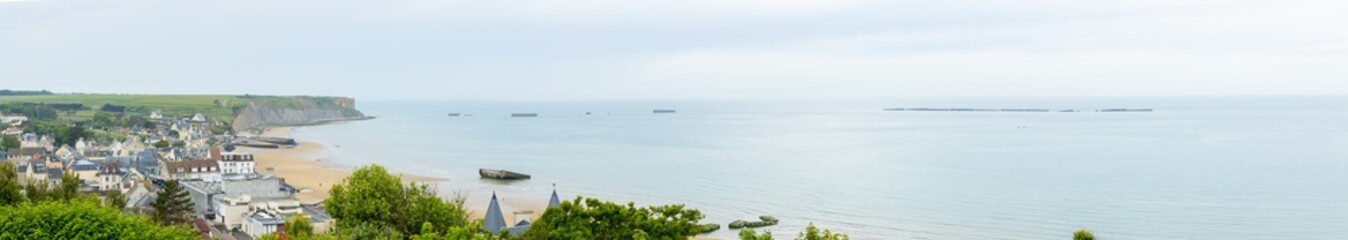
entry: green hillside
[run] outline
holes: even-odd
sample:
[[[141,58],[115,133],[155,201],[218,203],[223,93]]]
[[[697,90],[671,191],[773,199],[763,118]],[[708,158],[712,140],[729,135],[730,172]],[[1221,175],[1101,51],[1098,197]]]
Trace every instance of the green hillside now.
[[[153,111],[163,111],[163,116],[189,116],[201,113],[210,119],[230,121],[250,102],[256,101],[268,105],[280,105],[280,107],[298,107],[299,97],[265,96],[225,96],[225,94],[28,94],[28,96],[0,96],[0,104],[11,104],[11,102],[35,102],[35,104],[84,104],[85,108],[78,111],[61,113],[62,119],[73,120],[88,120],[106,104],[118,105],[116,107],[126,107],[125,112],[129,115],[149,116]],[[334,101],[327,97],[305,97],[320,105],[333,105]]]
[[[127,114],[148,116],[152,111],[161,110],[165,116],[189,116],[197,113],[201,113],[209,118],[230,121],[236,113],[237,109],[246,106],[250,100],[282,101],[288,97],[235,96],[225,95],[144,95],[122,94],[56,94],[48,95],[0,96],[0,104],[25,102],[30,103],[63,104],[79,103],[84,105],[86,109],[70,113],[62,113],[62,117],[74,120],[81,120],[89,118],[104,105],[108,104],[127,107]]]

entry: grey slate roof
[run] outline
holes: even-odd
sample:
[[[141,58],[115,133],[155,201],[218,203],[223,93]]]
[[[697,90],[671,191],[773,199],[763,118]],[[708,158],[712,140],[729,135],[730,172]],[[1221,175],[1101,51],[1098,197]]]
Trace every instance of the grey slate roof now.
[[[44,154],[47,149],[40,147],[25,147],[17,149],[11,149],[6,151],[6,155],[14,157],[23,156],[28,156]]]
[[[129,166],[134,168],[143,173],[148,174],[157,171],[159,164],[157,157],[153,151],[147,151],[143,151],[137,154],[137,157],[133,158],[133,163],[128,165]]]
[[[74,164],[70,167],[75,171],[98,171],[98,165],[93,162],[86,160],[79,160],[74,162]]]
[[[512,236],[520,236],[530,228],[531,224],[528,220],[524,220],[519,223],[513,227],[505,228]]]
[[[484,219],[483,227],[494,234],[499,232],[499,231],[507,226],[504,220],[503,215],[498,203],[497,198],[495,193],[493,193],[490,201],[489,206]]]
[[[560,201],[555,189],[554,187],[548,204],[548,208],[560,206]]]
[[[46,168],[45,162],[41,160],[30,160],[27,165],[32,168],[34,173],[43,173],[47,171]]]
[[[60,179],[63,177],[64,173],[65,172],[60,169],[56,168],[49,168],[45,170],[47,170],[48,178],[49,180],[56,179]]]

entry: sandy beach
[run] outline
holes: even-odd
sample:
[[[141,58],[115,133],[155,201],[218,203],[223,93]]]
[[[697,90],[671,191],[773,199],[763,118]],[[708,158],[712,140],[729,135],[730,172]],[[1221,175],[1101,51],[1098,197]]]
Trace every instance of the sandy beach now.
[[[241,151],[253,153],[256,160],[256,168],[259,173],[276,175],[301,191],[295,195],[302,203],[318,203],[329,197],[329,190],[334,183],[338,183],[350,175],[356,166],[345,166],[330,162],[323,161],[329,154],[323,144],[311,139],[296,139],[299,145],[292,148],[270,149],[241,148]],[[507,221],[513,223],[517,221],[512,213],[518,211],[534,211],[533,218],[537,218],[546,208],[546,198],[507,198],[503,196],[498,199]],[[454,184],[447,179],[413,175],[394,172],[400,174],[405,182],[415,182],[429,184],[438,189],[441,196],[447,200],[454,197]],[[465,206],[473,218],[480,219],[484,217],[491,192],[461,192],[467,199]],[[258,136],[292,138],[293,127],[277,127],[266,130]]]
[[[301,203],[317,203],[327,198],[330,187],[348,177],[354,169],[354,166],[342,166],[321,161],[327,153],[323,145],[313,141],[297,140],[300,144],[294,148],[266,149],[243,148],[239,151],[253,153],[256,160],[256,168],[259,173],[266,174],[273,174],[284,179],[289,184],[301,190],[295,195]],[[259,136],[291,138],[292,128],[287,127],[270,128]],[[443,179],[403,174],[403,181],[431,184],[447,181]]]
[[[254,153],[257,172],[264,174],[273,174],[284,179],[288,183],[302,191],[295,196],[302,203],[319,203],[329,196],[328,192],[332,184],[340,182],[351,174],[356,166],[347,166],[323,161],[330,156],[324,145],[314,139],[296,139],[299,145],[292,148],[267,149],[243,148],[239,151]],[[538,218],[546,209],[547,197],[514,197],[498,196],[498,202],[501,206],[504,218],[510,226],[519,221],[513,213],[523,211],[533,211],[531,218]],[[394,172],[400,174],[405,182],[414,182],[430,184],[439,191],[440,196],[448,200],[455,196],[456,183],[448,179],[428,177]],[[458,193],[466,197],[466,209],[474,219],[483,219],[492,192],[472,192],[464,191]],[[258,136],[293,138],[294,127],[277,127],[266,130]],[[561,201],[573,200],[574,195],[563,194]],[[691,239],[718,239],[705,237],[695,237]]]

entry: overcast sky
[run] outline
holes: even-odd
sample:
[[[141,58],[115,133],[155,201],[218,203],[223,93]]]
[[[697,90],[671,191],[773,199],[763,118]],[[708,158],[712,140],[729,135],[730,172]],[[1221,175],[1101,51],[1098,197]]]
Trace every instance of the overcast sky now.
[[[0,88],[53,90],[60,92],[284,94],[353,96],[362,99],[405,100],[783,99],[886,98],[911,96],[1273,94],[1348,94],[1348,1],[1246,0],[1182,1],[1168,0],[1087,1],[1073,0],[961,1],[765,0],[667,1],[594,0],[516,1],[400,0],[363,1],[319,0],[166,1],[122,1],[0,0]]]

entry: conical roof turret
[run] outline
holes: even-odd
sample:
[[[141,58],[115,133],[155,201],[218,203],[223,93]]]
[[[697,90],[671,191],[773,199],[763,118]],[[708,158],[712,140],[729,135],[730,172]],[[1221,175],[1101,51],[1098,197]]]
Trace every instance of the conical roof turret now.
[[[495,193],[493,192],[486,214],[484,218],[483,228],[494,233],[498,232],[506,227],[506,224]]]
[[[550,199],[548,205],[549,208],[554,207],[556,207],[560,205],[560,201],[558,195],[556,191],[555,184],[554,184]]]

